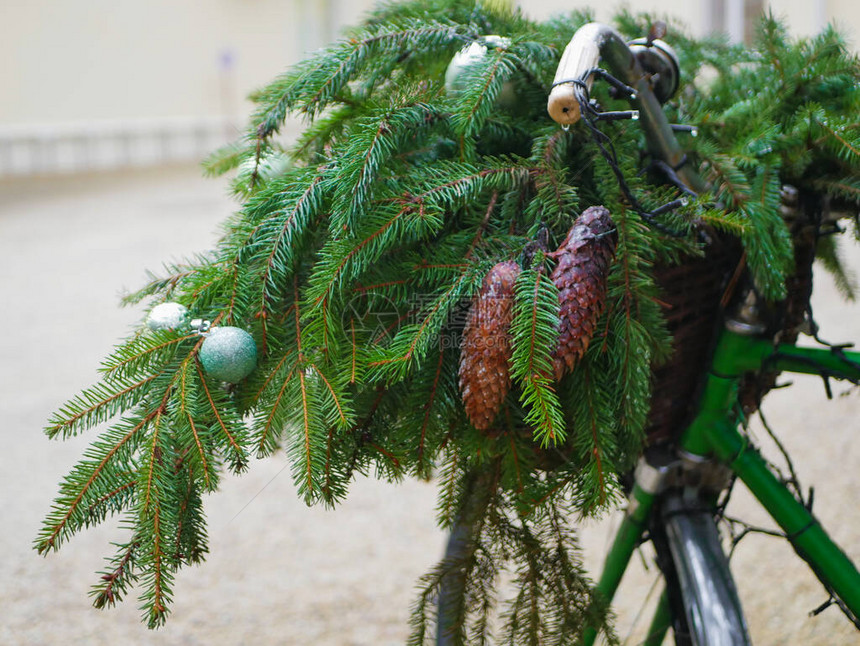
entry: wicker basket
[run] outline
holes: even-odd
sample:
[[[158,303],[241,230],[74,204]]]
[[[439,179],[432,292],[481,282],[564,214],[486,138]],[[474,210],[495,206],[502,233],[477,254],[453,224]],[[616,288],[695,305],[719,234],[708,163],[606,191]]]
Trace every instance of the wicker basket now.
[[[704,257],[695,258],[676,266],[658,268],[655,277],[661,290],[668,328],[673,337],[673,354],[669,361],[655,369],[647,440],[650,445],[675,439],[692,419],[712,354],[722,325],[724,304],[731,302],[740,285],[744,285],[742,248],[735,239],[714,238]],[[812,288],[812,266],[822,210],[819,200],[813,196],[799,196],[794,189],[787,187],[783,190],[783,215],[790,227],[794,243],[796,270],[788,281],[788,298],[769,309],[764,316],[768,334],[781,343],[794,343],[805,320]],[[764,372],[745,375],[739,393],[741,403],[747,413],[755,412],[764,395],[774,386],[777,373]]]

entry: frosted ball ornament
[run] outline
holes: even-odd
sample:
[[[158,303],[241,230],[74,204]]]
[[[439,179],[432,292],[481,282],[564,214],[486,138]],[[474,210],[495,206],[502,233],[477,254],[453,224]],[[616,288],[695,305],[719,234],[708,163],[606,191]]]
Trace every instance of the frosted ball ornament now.
[[[446,91],[451,94],[458,94],[465,86],[464,69],[481,61],[487,54],[489,45],[495,48],[505,49],[510,45],[511,39],[496,35],[487,35],[458,51],[452,58],[446,70],[444,83]],[[503,84],[498,100],[503,105],[513,105],[516,99],[513,84],[509,80]]]
[[[256,366],[257,358],[257,348],[253,337],[246,331],[236,327],[226,326],[222,327],[212,327],[207,334],[198,354],[199,359],[204,369],[208,375],[217,380],[235,384],[249,375]]]
[[[240,177],[251,177],[254,173],[258,179],[264,182],[268,182],[285,174],[290,167],[291,163],[291,159],[289,155],[276,151],[272,151],[262,154],[258,160],[254,155],[240,164],[239,172]]]
[[[170,302],[166,302],[158,305],[152,309],[147,317],[146,322],[147,327],[153,331],[168,330],[173,330],[179,328],[185,323],[188,312],[187,308],[178,303]]]

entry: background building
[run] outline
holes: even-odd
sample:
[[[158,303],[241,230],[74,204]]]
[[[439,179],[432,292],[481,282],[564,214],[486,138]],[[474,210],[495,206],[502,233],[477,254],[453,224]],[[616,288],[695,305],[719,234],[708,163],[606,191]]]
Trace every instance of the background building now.
[[[245,97],[309,52],[335,39],[344,27],[355,23],[374,3],[370,0],[161,0],[138,1],[86,0],[67,2],[11,0],[0,5],[0,153],[0,177],[156,165],[163,162],[195,160],[238,133],[251,107]],[[578,0],[519,0],[518,5],[528,14],[541,19],[552,14],[596,4],[596,18],[607,21],[624,3],[636,11],[656,11],[676,18],[695,34],[721,29],[738,41],[748,39],[753,18],[767,8],[785,17],[792,32],[801,36],[815,33],[832,20],[850,36],[860,33],[860,6],[849,0],[656,0],[593,2]]]

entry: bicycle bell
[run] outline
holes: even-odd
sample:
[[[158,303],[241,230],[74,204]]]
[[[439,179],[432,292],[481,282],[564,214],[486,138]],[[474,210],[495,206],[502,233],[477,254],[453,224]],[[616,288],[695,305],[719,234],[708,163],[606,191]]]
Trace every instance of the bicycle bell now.
[[[680,73],[678,59],[672,47],[662,40],[645,37],[630,41],[628,45],[644,71],[651,76],[652,90],[655,96],[662,105],[678,90]]]

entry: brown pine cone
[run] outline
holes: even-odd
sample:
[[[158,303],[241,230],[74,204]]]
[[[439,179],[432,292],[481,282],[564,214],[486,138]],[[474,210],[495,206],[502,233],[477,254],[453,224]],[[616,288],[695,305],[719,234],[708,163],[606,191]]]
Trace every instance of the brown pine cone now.
[[[599,317],[605,305],[607,284],[610,263],[614,255],[617,242],[617,234],[608,209],[602,206],[592,206],[584,211],[577,219],[561,246],[552,255],[558,262],[550,277],[559,290],[560,312],[559,345],[553,357],[553,367],[556,380],[560,380],[565,373],[571,371],[587,350]]]
[[[484,279],[481,290],[474,300],[469,311],[462,339],[459,372],[459,384],[467,415],[474,427],[480,430],[489,429],[510,389],[509,361],[512,353],[510,334],[514,300],[514,285],[521,269],[515,261],[500,262],[492,268]]]

